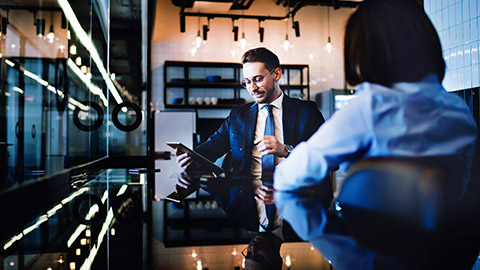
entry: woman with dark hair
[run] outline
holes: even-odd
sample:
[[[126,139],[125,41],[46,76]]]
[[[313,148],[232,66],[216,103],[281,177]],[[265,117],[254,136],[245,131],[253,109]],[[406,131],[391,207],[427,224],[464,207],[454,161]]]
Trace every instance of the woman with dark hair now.
[[[324,182],[327,174],[340,166],[348,167],[359,160],[371,157],[431,157],[448,156],[460,160],[459,172],[460,176],[456,182],[459,192],[456,200],[460,200],[468,182],[477,133],[476,123],[470,110],[463,100],[454,94],[448,93],[441,84],[446,70],[438,35],[422,7],[415,0],[365,0],[351,16],[346,24],[344,51],[346,81],[352,85],[358,85],[357,97],[326,121],[308,141],[299,144],[276,169],[274,176],[275,200],[277,208],[282,217],[289,222],[300,237],[313,243],[337,269],[417,269],[420,265],[403,264],[402,259],[385,256],[359,245],[346,231],[341,217],[327,210],[319,202],[319,196],[312,195],[318,184]],[[424,269],[434,269],[431,264]],[[443,260],[436,260],[438,265]]]
[[[356,98],[335,114],[306,142],[299,144],[285,161],[280,164],[275,172],[275,190],[295,190],[301,187],[307,187],[320,181],[330,172],[342,164],[351,164],[366,157],[385,156],[402,156],[406,157],[429,156],[457,156],[464,161],[463,179],[465,186],[468,181],[477,129],[473,116],[465,102],[456,95],[446,92],[441,83],[444,77],[445,65],[438,36],[432,24],[420,5],[413,0],[366,0],[350,17],[346,26],[344,52],[346,81],[353,85],[360,84]]]

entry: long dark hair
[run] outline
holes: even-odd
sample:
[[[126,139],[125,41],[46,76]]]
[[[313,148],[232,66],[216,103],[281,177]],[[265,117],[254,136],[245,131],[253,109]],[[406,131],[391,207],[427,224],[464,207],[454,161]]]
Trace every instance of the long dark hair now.
[[[441,45],[437,32],[420,4],[413,0],[365,0],[351,16],[347,22],[344,42],[344,64],[346,81],[353,86],[366,81],[389,86],[397,82],[418,82],[430,73],[435,73],[440,83],[443,79],[445,72],[445,63],[443,59]]]

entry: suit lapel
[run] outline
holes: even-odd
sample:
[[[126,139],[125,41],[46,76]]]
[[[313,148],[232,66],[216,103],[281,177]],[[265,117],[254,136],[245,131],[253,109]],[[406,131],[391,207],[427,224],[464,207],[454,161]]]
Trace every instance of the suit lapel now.
[[[247,146],[251,145],[253,142],[256,128],[257,118],[258,109],[258,105],[259,104],[255,103],[250,107],[250,109],[246,111],[245,120],[245,140],[244,145]]]
[[[294,130],[296,125],[295,124],[297,118],[297,114],[296,109],[293,103],[291,98],[284,94],[283,102],[282,107],[283,105],[283,111],[282,115],[283,121],[284,144],[293,144],[293,140]]]

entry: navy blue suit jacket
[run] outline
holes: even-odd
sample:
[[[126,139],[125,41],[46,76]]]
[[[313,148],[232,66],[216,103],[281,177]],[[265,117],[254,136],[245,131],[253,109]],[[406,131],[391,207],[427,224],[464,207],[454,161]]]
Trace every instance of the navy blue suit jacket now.
[[[242,149],[253,144],[256,126],[258,107],[258,103],[249,103],[234,108],[222,125],[208,140],[194,150],[210,160],[214,161],[231,150],[231,170],[229,175],[250,177],[252,148]],[[283,122],[284,144],[295,146],[301,142],[309,139],[317,130],[324,121],[323,116],[318,110],[314,102],[294,99],[284,95],[283,102]],[[258,231],[259,225],[257,209],[251,184],[245,183],[245,185],[225,187],[224,185],[214,185],[207,189],[220,204],[234,224],[252,231]],[[285,241],[300,241],[297,236],[289,230],[289,224],[284,229]],[[331,193],[331,185],[330,181],[324,181],[329,185],[325,189]]]
[[[222,125],[208,140],[194,149],[199,153],[213,162],[231,150],[232,151],[231,172],[236,175],[242,175],[246,176],[250,175],[251,163],[252,147],[247,147],[253,144],[256,126],[258,107],[258,103],[249,103],[234,108]],[[319,112],[314,102],[294,99],[284,95],[282,106],[283,106],[283,126],[284,144],[295,146],[301,142],[310,138],[316,131],[324,121],[323,115]]]

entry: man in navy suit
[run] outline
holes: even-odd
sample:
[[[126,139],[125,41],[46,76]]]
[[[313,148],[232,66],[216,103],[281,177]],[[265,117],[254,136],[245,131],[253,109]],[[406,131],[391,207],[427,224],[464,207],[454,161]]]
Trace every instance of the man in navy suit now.
[[[252,202],[257,205],[257,219],[260,225],[273,221],[266,221],[265,205],[274,205],[273,188],[269,185],[262,184],[262,156],[273,154],[275,164],[280,163],[297,144],[310,138],[325,120],[314,102],[291,98],[284,94],[280,87],[279,83],[282,73],[278,57],[268,49],[262,47],[249,50],[242,57],[244,79],[242,84],[253,98],[255,102],[242,105],[233,109],[222,125],[207,141],[195,148],[196,151],[213,162],[231,150],[231,166],[229,173],[236,176],[242,176],[253,180],[254,192],[246,192],[250,197]],[[192,169],[193,160],[188,154],[177,152],[177,162],[187,171]],[[264,135],[267,117],[274,118],[274,135]],[[191,183],[190,177],[180,177],[177,182],[177,187],[187,188]],[[235,196],[242,196],[246,194],[238,191],[238,194],[230,194],[229,200],[232,205],[235,200]],[[274,228],[278,227],[283,223],[277,214]],[[273,109],[268,109],[266,105],[273,105]],[[326,181],[330,185],[331,191],[331,181]]]

